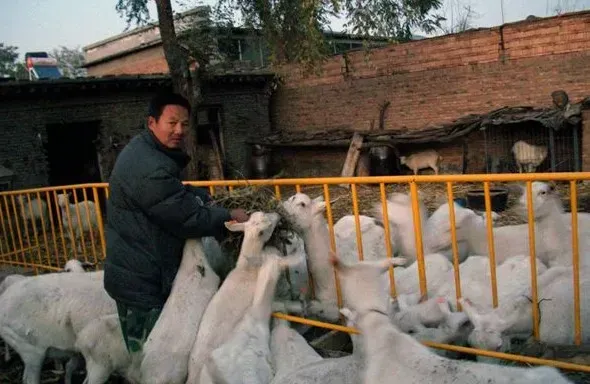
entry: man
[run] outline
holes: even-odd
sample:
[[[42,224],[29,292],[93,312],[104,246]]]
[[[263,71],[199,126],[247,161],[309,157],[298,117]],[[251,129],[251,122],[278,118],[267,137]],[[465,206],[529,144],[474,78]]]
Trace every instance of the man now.
[[[248,216],[242,208],[229,211],[223,208],[204,205],[212,199],[205,190],[183,185],[180,178],[181,173],[191,159],[182,151],[183,141],[189,126],[190,105],[186,99],[176,93],[156,95],[150,103],[147,123],[148,128],[133,138],[118,156],[109,181],[110,194],[107,204],[106,237],[107,241],[107,253],[104,268],[104,288],[116,302],[124,339],[130,353],[140,351],[156,321],[171,291],[171,286],[180,265],[185,239],[212,236],[222,238],[225,230],[224,222],[232,220],[243,222],[248,220]]]

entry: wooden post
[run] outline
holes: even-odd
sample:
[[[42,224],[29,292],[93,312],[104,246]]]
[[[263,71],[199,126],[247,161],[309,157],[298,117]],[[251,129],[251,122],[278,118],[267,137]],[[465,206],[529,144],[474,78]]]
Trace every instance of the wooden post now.
[[[358,161],[360,156],[360,153],[364,138],[359,132],[355,132],[352,138],[344,165],[341,173],[341,177],[350,177],[354,176],[354,172]]]
[[[212,147],[215,159],[216,164],[214,164],[209,165],[213,167],[216,165],[218,169],[219,174],[219,178],[220,180],[224,180],[224,174],[223,163],[222,158],[217,140],[214,133],[210,128],[208,131],[212,142]]]

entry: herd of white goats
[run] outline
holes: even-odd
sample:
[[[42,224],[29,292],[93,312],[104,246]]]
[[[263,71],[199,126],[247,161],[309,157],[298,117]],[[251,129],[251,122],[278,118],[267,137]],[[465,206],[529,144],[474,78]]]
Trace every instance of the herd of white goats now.
[[[392,250],[401,257],[387,258],[386,253],[381,203],[375,204],[374,217],[360,216],[364,261],[358,261],[354,216],[345,216],[334,225],[338,255],[332,255],[324,201],[299,193],[282,202],[283,216],[295,230],[284,254],[268,243],[281,217],[278,213],[254,212],[247,223],[225,223],[228,230],[245,232],[237,264],[221,285],[203,252],[221,252],[218,244],[208,238],[187,240],[182,261],[169,298],[140,355],[132,361],[124,345],[113,300],[104,292],[102,271],[86,273],[75,259],[67,264],[72,273],[52,273],[29,277],[10,275],[0,285],[0,336],[19,354],[25,365],[23,383],[38,384],[44,359],[68,360],[65,371],[66,384],[83,356],[86,364],[86,384],[104,384],[112,373],[118,373],[133,383],[176,384],[191,383],[419,383],[570,383],[553,367],[524,368],[455,359],[443,352],[426,347],[419,341],[426,340],[470,346],[497,351],[507,351],[513,338],[528,338],[532,333],[528,224],[493,227],[494,233],[499,306],[493,309],[485,219],[474,211],[455,204],[463,310],[457,312],[448,204],[441,205],[430,217],[422,201],[420,207],[423,232],[428,299],[421,301],[410,196],[393,192],[387,201]],[[533,182],[533,193],[539,301],[540,315],[540,341],[550,344],[574,344],[572,276],[571,215],[565,212],[556,191],[546,183]],[[335,358],[321,358],[290,322],[270,318],[272,310],[337,322],[341,313],[361,333],[352,335],[353,355]],[[590,214],[579,213],[580,272],[583,343],[590,336],[590,276],[586,273],[590,256]],[[397,298],[389,296],[389,268],[393,265]],[[342,288],[343,308],[338,310],[334,268]],[[307,299],[308,269],[312,277],[314,298]],[[518,204],[526,216],[526,194]]]

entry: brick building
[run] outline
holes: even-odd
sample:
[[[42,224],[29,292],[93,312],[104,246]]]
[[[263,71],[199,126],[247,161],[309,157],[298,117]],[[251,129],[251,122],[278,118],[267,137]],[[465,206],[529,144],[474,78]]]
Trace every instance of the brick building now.
[[[528,106],[540,108],[552,108],[551,92],[565,90],[573,104],[590,95],[590,11],[585,11],[546,18],[534,18],[491,28],[469,30],[461,33],[372,49],[367,60],[363,52],[353,52],[327,59],[322,76],[303,76],[294,66],[285,71],[284,82],[273,97],[273,129],[283,132],[346,130],[365,131],[377,125],[381,104],[391,102],[384,116],[384,130],[395,132],[402,130],[415,131],[441,125],[472,114],[486,114],[501,107]],[[520,135],[540,144],[548,142],[550,131],[541,129],[534,119],[525,121],[519,127],[513,138],[489,130],[487,137],[488,149],[501,142],[501,157],[509,157],[510,144]],[[310,153],[322,157],[322,174],[339,174],[346,153],[345,149],[302,147],[298,149],[282,150],[282,156],[309,157]],[[590,140],[589,113],[583,110],[584,123],[577,127],[583,170],[590,170]],[[468,172],[483,172],[485,160],[477,163],[483,151],[484,132],[474,132],[468,137],[471,165]],[[443,144],[435,143],[448,164],[456,166],[462,162],[463,144],[459,142]],[[574,147],[574,130],[555,133],[560,152]],[[557,170],[574,170],[573,151],[568,154],[568,166]],[[418,146],[402,145],[399,152],[412,152]],[[549,169],[549,158],[539,169]],[[529,132],[535,132],[538,137],[532,138]],[[292,158],[286,158],[285,163],[292,163]]]
[[[146,75],[142,76],[127,76],[31,81],[1,81],[0,87],[0,165],[15,172],[12,188],[19,188],[107,181],[116,156],[129,139],[144,127],[148,101],[157,90],[171,87],[170,77],[166,75]],[[250,131],[269,132],[269,99],[273,86],[274,76],[266,74],[218,76],[210,80],[204,88],[204,102],[199,108],[199,131],[209,132],[203,128],[212,128],[226,153],[230,173],[245,173],[246,153],[244,142]],[[208,135],[199,135],[202,153],[208,151],[211,140]]]
[[[586,11],[545,18],[534,18],[491,28],[475,29],[460,33],[371,49],[368,56],[361,49],[328,58],[320,76],[302,74],[295,65],[281,72],[283,82],[271,98],[271,131],[285,133],[341,130],[348,131],[366,131],[378,126],[380,108],[385,102],[390,104],[383,117],[384,133],[428,130],[474,114],[481,115],[480,127],[487,127],[486,115],[501,108],[525,106],[534,109],[528,118],[520,118],[517,124],[502,124],[495,120],[494,129],[473,131],[462,138],[415,145],[408,143],[396,145],[402,155],[427,147],[436,147],[445,159],[444,172],[490,172],[490,163],[514,162],[509,150],[516,139],[524,139],[533,144],[548,145],[553,140],[552,153],[540,167],[540,171],[590,170],[590,134],[585,134],[588,123],[588,109],[579,112],[584,122],[569,124],[565,129],[555,126],[553,130],[545,128],[551,123],[535,119],[535,111],[551,115],[552,92],[562,90],[567,93],[572,104],[579,103],[590,94],[590,12]],[[272,144],[280,149],[280,159],[288,176],[338,175],[344,160],[347,145],[316,147],[305,142],[282,144],[278,141]],[[147,43],[140,49],[105,58],[89,62],[88,69],[104,73],[124,73],[137,70],[146,72],[166,70],[161,47]],[[514,163],[499,171],[514,171]],[[89,47],[88,55],[101,44]],[[317,160],[322,160],[319,168]]]
[[[164,73],[168,72],[168,68],[157,23],[152,23],[145,26],[128,31],[91,44],[83,47],[85,58],[85,66],[90,76],[98,76],[128,74],[145,74]],[[230,32],[223,32],[217,40],[217,53],[219,57],[211,58],[211,64],[219,63],[223,60],[224,64],[243,70],[258,69],[268,67],[270,51],[261,34],[249,29],[241,28],[233,28]],[[341,53],[354,49],[360,49],[363,45],[363,40],[358,37],[344,33],[325,31],[325,35],[329,50],[335,54]],[[205,17],[204,10],[209,7],[203,6],[191,9],[178,15],[174,21],[177,34],[181,37],[200,18]],[[369,42],[372,46],[382,46],[388,43],[386,38],[371,38]]]

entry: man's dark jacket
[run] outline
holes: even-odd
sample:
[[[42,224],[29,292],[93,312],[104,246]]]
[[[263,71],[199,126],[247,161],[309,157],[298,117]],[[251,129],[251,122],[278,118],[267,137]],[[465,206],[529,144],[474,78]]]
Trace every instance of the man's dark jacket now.
[[[104,268],[104,288],[112,298],[129,306],[146,309],[163,306],[170,292],[172,283],[181,261],[185,239],[208,236],[221,237],[225,231],[224,222],[231,220],[230,212],[224,208],[203,206],[196,200],[197,195],[206,203],[211,199],[204,189],[184,186],[181,181],[181,173],[191,159],[180,150],[172,150],[165,147],[159,142],[150,130],[146,129],[132,139],[119,155],[109,180],[109,198],[107,204],[106,243],[107,253]]]

